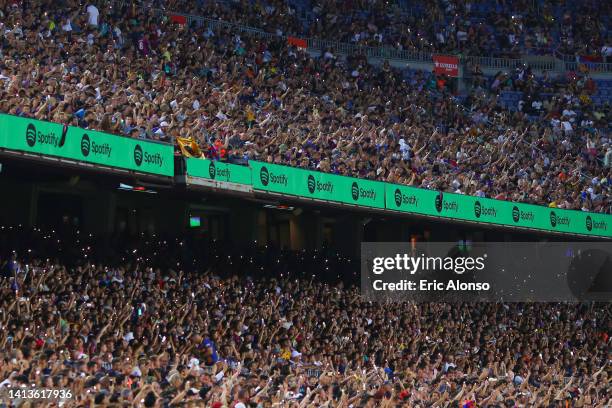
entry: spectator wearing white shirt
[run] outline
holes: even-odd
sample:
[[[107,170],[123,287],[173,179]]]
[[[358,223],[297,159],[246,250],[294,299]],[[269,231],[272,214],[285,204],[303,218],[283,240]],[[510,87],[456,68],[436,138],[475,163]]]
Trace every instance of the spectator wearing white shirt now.
[[[594,123],[589,117],[586,117],[581,121],[580,126],[584,128],[592,127]]]
[[[607,152],[605,153],[604,160],[604,165],[607,169],[608,168],[612,167],[612,146],[610,146],[607,148]]]
[[[563,117],[561,122],[561,126],[563,131],[566,135],[568,135],[572,134],[574,129],[573,128],[571,121],[572,120],[566,117]]]
[[[569,121],[573,123],[577,114],[576,113],[569,105],[567,108],[563,110],[562,115],[566,117]]]
[[[62,25],[62,30],[65,32],[69,33],[73,30],[70,18],[66,18],[64,21],[64,23]]]
[[[98,25],[99,15],[99,11],[97,7],[93,4],[89,4],[86,9],[86,10],[88,14],[88,24],[91,26],[97,27]]]
[[[536,98],[532,103],[532,108],[534,112],[540,113],[542,109],[542,102],[538,99],[540,98]]]

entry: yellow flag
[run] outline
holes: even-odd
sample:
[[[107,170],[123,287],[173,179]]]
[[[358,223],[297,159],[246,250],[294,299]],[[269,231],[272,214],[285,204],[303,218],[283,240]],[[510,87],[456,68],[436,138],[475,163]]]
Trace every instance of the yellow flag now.
[[[178,145],[183,155],[183,156],[191,158],[191,157],[198,158],[203,158],[204,156],[201,150],[196,141],[191,138],[184,138],[178,137],[177,140]]]

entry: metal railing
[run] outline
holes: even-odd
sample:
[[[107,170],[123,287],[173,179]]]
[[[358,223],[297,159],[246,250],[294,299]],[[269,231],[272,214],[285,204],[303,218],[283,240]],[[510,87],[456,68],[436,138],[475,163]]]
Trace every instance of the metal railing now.
[[[554,56],[559,59],[565,62],[574,62],[576,58],[575,57],[574,55],[570,55],[561,53],[558,49],[555,49],[554,52]]]
[[[574,71],[578,69],[580,65],[584,65],[588,68],[590,72],[604,73],[608,72],[612,72],[612,63],[597,62],[581,61],[577,61],[577,57],[573,55],[564,54],[555,49],[555,58],[556,58],[564,63],[564,69],[568,71]]]
[[[500,70],[513,69],[521,65],[528,65],[537,70],[542,70],[553,71],[557,69],[557,64],[554,58],[548,57],[539,58],[537,57],[527,57],[519,59],[500,58],[476,56],[469,56],[461,58],[464,63],[477,64],[485,68],[496,69]]]
[[[312,38],[306,39],[308,47],[314,50],[321,51],[330,49],[338,53],[346,55],[363,55],[372,58],[381,58],[396,59],[417,62],[421,62],[432,63],[432,53],[428,52],[418,51],[403,50],[391,47],[379,46],[381,47],[364,46],[327,40]]]
[[[582,65],[586,66],[591,73],[608,73],[612,72],[612,63],[602,63],[580,62],[564,62],[565,71],[577,71],[580,67]]]
[[[185,18],[187,24],[191,26],[195,25],[199,27],[205,26],[213,29],[228,29],[240,32],[243,32],[263,38],[270,38],[274,37],[278,38],[278,36],[272,33],[257,28],[228,22],[221,20],[212,19],[205,17],[174,12],[161,9],[154,9],[149,9],[157,18],[164,15],[180,16]],[[282,38],[287,38],[283,36]]]
[[[318,51],[331,50],[335,53],[343,55],[361,55],[371,58],[402,60],[407,63],[432,63],[432,53],[424,51],[403,50],[386,46],[375,47],[371,46],[364,46],[343,42],[313,38],[305,38],[309,50]],[[528,65],[534,69],[558,72],[562,72],[576,70],[581,63],[577,62],[564,61],[552,56],[527,56],[518,59],[489,57],[485,56],[465,56],[457,55],[463,63],[477,64],[486,69],[507,70],[513,69],[520,65]],[[233,30],[264,38],[277,38],[286,40],[288,36],[279,36],[273,33],[257,28],[210,18],[165,10],[146,8],[158,16],[171,14],[184,17],[189,25],[206,26],[212,29],[220,28]],[[584,63],[591,72],[604,73],[612,72],[612,63]]]

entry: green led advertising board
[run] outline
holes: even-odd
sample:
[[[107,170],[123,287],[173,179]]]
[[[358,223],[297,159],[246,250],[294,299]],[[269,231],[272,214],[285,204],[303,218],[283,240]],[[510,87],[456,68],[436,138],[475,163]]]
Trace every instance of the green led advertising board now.
[[[96,131],[26,118],[0,114],[0,147],[6,149],[51,156],[140,172],[172,177],[174,173],[173,147],[170,145],[118,136]]]
[[[249,167],[205,159],[187,158],[186,157],[187,175],[200,178],[225,182],[249,185],[251,184],[251,170]]]
[[[386,184],[386,208],[397,211],[426,215],[444,217],[453,219],[543,230],[588,235],[612,237],[612,219],[610,215],[546,207],[542,206],[504,201],[450,193],[441,193],[434,191],[399,185]]]
[[[246,166],[203,159],[186,158],[187,176],[218,181],[252,186],[255,190],[292,196],[299,198],[319,200],[457,220],[589,236],[612,237],[612,216],[607,214],[583,212],[448,193],[349,177],[268,163],[252,161]],[[0,114],[0,148],[67,159],[110,167],[170,177],[174,176],[174,151],[171,145],[113,135],[101,132],[4,114]]]
[[[385,196],[385,183],[348,177],[267,163],[252,161],[249,164],[252,171],[253,188],[260,190],[319,200],[331,201],[368,207],[384,208]]]

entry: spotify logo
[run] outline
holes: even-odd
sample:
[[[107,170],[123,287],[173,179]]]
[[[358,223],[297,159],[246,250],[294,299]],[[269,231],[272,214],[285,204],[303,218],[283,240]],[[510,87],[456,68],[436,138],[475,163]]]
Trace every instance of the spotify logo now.
[[[33,147],[36,143],[36,135],[37,133],[36,128],[34,124],[30,123],[27,127],[26,132],[26,142],[28,146]]]
[[[359,198],[359,187],[357,183],[358,182],[353,182],[352,185],[351,189],[351,193],[353,200],[357,201]]]
[[[535,219],[535,214],[531,211],[521,211],[517,206],[513,206],[512,213],[512,217],[514,222],[518,222],[520,220],[528,222],[533,223]],[[557,224],[558,220],[555,215],[555,225]],[[551,224],[552,222],[552,215],[551,217]],[[569,226],[569,220],[567,223],[568,223]]]
[[[266,167],[262,167],[260,171],[260,180],[262,184],[262,185],[267,186],[269,182],[269,173]]]
[[[134,149],[134,153],[133,154],[134,160],[137,166],[141,166],[143,159],[143,151],[140,145],[138,144],[137,144]]]
[[[570,225],[570,218],[567,216],[559,216],[553,211],[551,211],[550,216],[550,223],[553,228],[557,227],[557,225],[562,226],[569,227]]]
[[[394,193],[394,197],[395,203],[397,207],[400,207],[402,203],[402,194],[399,188],[397,188]]]
[[[109,143],[96,143],[95,138],[90,138],[87,134],[83,134],[81,141],[81,152],[84,157],[88,157],[90,154],[94,156],[105,156],[109,159],[113,149]]]
[[[439,192],[435,199],[435,207],[437,212],[441,212],[443,207],[443,193],[441,192]]]
[[[55,147],[61,147],[64,145],[68,128],[67,124],[63,126],[62,133],[60,137],[52,130],[47,133],[40,132],[33,123],[29,123],[26,129],[26,144],[31,148],[35,146],[38,142],[41,145],[47,145]]]
[[[586,228],[588,231],[592,231],[593,226],[592,219],[590,216],[587,216],[586,219]]]
[[[312,194],[315,192],[316,188],[316,181],[313,175],[308,175],[307,181],[307,185],[308,191]]]
[[[476,218],[480,218],[482,210],[482,207],[480,202],[478,201],[476,201],[474,207],[474,213]]]
[[[289,181],[289,177],[285,174],[281,174],[270,172],[265,166],[260,169],[260,181],[263,186],[268,186],[269,184],[274,185],[281,185],[287,187]],[[219,171],[217,176],[220,176]],[[229,172],[228,175],[229,178]]]
[[[603,220],[599,221],[593,221],[591,217],[592,216],[587,216],[586,219],[585,225],[587,230],[590,231],[594,230],[596,231],[600,230],[605,231],[607,231],[607,222]]]
[[[316,179],[314,175],[310,174],[307,178],[307,188],[310,194],[321,193],[325,193],[329,194],[333,193],[334,188],[334,184],[330,181],[322,182]]]
[[[435,201],[435,205],[436,211],[440,213],[444,210],[446,212],[451,212],[458,213],[459,205],[457,201],[452,199],[452,196],[450,196],[450,199],[445,200],[442,190],[436,196]]]
[[[214,162],[211,161],[209,165],[209,176],[211,179],[215,179],[216,173],[216,168]]]
[[[84,157],[87,157],[89,154],[91,145],[90,140],[87,134],[83,134],[81,141],[81,152]]]
[[[398,187],[394,192],[394,201],[397,207],[401,207],[403,205],[414,207],[418,207],[418,200],[419,200],[417,196],[413,194],[404,194]]]
[[[550,214],[550,223],[553,228],[556,227],[557,223],[557,219],[556,215],[554,211],[551,211]]]
[[[490,206],[482,205],[480,201],[477,200],[474,205],[474,214],[476,218],[496,218],[497,210],[494,206]]]
[[[520,211],[517,206],[514,206],[512,210],[512,217],[514,222],[518,222],[520,218]]]

